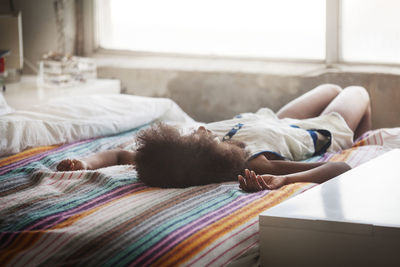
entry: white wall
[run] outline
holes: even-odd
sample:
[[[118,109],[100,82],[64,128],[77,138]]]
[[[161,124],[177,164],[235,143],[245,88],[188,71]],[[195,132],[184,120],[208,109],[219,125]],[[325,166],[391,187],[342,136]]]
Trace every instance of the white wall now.
[[[57,36],[56,18],[53,4],[54,0],[15,0],[15,7],[20,10],[22,14],[23,36],[23,45],[25,61],[23,70],[25,74],[29,74],[34,73],[34,69],[38,67],[38,63],[43,54],[47,53],[49,51],[57,51]],[[75,0],[66,0],[64,7],[65,11],[66,39],[66,52],[72,54],[74,53],[75,33]]]

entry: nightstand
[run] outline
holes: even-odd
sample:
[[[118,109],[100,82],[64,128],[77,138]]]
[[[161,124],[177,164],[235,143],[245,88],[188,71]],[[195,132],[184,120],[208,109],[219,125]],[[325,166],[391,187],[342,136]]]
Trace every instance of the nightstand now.
[[[120,81],[112,79],[93,79],[78,85],[67,87],[42,87],[37,84],[37,76],[22,76],[21,81],[17,83],[7,84],[6,89],[3,93],[8,105],[17,110],[26,109],[34,105],[41,104],[51,99],[68,96],[81,96],[99,94],[119,94],[121,90],[120,87]]]
[[[288,200],[264,212],[259,215],[261,266],[399,266],[400,260],[399,246],[400,242],[400,196],[399,192],[400,182],[400,149],[395,149],[389,152]]]

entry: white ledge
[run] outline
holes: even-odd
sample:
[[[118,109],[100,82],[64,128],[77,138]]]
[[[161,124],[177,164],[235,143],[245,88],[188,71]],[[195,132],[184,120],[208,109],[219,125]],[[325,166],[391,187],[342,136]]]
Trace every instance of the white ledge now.
[[[103,53],[96,53],[91,57],[96,61],[98,68],[120,68],[148,70],[188,71],[189,72],[213,72],[261,74],[289,76],[315,76],[327,73],[374,73],[400,75],[400,66],[369,65],[365,64],[339,64],[328,67],[323,63],[305,62],[283,62],[249,59],[231,59],[207,57],[162,56],[134,55],[130,55]]]

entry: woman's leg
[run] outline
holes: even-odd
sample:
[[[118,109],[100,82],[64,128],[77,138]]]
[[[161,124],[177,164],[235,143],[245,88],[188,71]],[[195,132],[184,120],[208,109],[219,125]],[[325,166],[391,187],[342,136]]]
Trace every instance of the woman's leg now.
[[[358,138],[361,135],[365,132],[371,129],[371,112],[370,101],[368,93],[363,87],[357,86],[352,86],[344,89],[323,111],[320,115],[327,114],[333,112],[338,112],[344,118],[348,125],[354,132],[354,139]]]
[[[340,94],[342,90],[339,86],[331,84],[323,84],[309,91],[297,98],[293,100],[280,109],[277,113],[278,118],[286,118],[303,119],[315,117],[319,116],[323,111],[330,103],[336,97]]]

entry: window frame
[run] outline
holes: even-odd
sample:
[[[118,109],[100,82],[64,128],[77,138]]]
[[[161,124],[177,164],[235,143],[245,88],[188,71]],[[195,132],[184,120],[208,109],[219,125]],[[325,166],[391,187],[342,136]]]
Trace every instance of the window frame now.
[[[271,58],[264,57],[258,58],[253,57],[249,58],[245,57],[216,56],[210,55],[179,54],[173,53],[167,53],[135,51],[126,50],[108,49],[100,47],[97,33],[95,8],[96,0],[83,1],[84,23],[83,29],[84,35],[84,43],[83,47],[84,55],[89,56],[98,54],[122,56],[159,57],[165,57],[198,59],[216,59],[252,61],[280,62],[285,63],[313,63],[324,64],[328,68],[332,68],[338,65],[361,66],[380,66],[399,67],[400,64],[372,62],[367,63],[363,62],[344,61],[341,55],[341,47],[342,43],[341,36],[341,0],[326,0],[326,16],[325,59],[320,60],[310,59]]]
[[[325,46],[326,52],[325,59],[325,63],[328,67],[341,62],[340,53],[341,55],[340,46],[340,20],[341,22],[340,13],[340,0],[326,0],[326,40]]]

